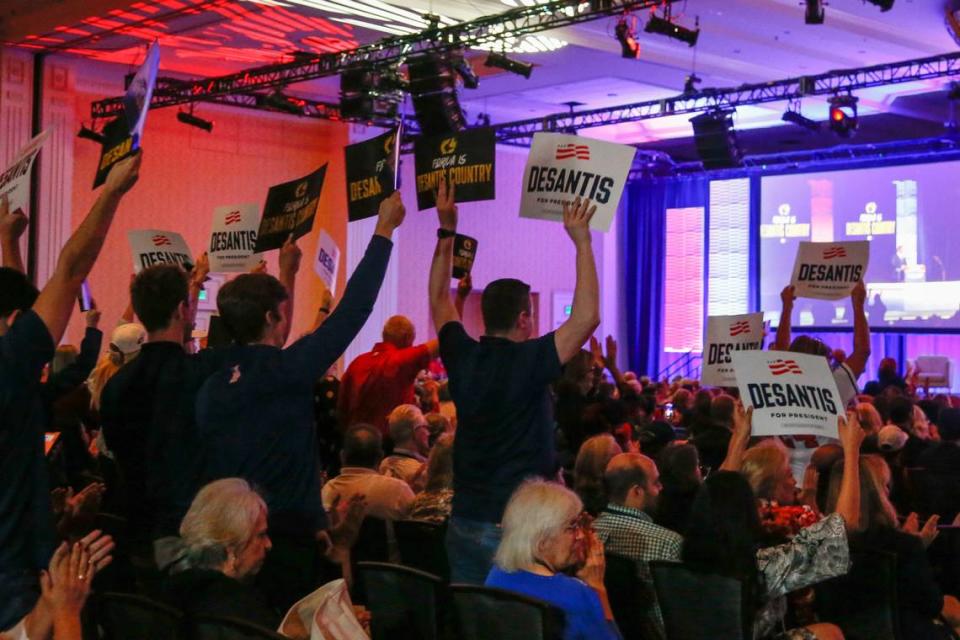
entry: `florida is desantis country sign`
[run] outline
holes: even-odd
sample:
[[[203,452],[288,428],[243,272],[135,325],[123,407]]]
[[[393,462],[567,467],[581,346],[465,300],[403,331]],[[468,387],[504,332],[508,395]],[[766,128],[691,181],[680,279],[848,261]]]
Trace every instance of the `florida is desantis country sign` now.
[[[561,221],[563,203],[572,203],[576,197],[589,200],[598,207],[590,225],[593,230],[608,231],[618,206],[636,151],[634,147],[581,137],[576,135],[539,132],[534,135],[524,174],[520,212],[521,217]]]
[[[745,406],[754,407],[752,434],[758,436],[813,435],[838,438],[837,417],[845,411],[834,378],[824,357],[783,351],[736,351],[731,357],[740,394]]]
[[[870,242],[866,241],[857,241],[829,243],[804,241],[799,243],[791,284],[795,287],[795,296],[818,299],[837,300],[849,296],[854,287],[865,275],[869,261]]]
[[[746,314],[718,316],[709,316],[707,320],[706,333],[704,345],[701,382],[706,386],[727,387],[736,387],[736,378],[731,358],[734,351],[759,350],[763,348],[763,312]]]

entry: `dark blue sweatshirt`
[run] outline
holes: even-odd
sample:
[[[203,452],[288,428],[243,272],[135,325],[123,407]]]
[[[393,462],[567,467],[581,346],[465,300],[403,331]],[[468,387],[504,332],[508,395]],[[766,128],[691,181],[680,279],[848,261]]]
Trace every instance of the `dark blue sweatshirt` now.
[[[224,367],[203,384],[197,398],[197,421],[206,452],[206,481],[227,477],[244,477],[263,493],[269,509],[269,526],[272,533],[309,536],[328,525],[321,503],[313,402],[314,384],[341,355],[365,323],[374,306],[388,263],[393,242],[374,235],[363,258],[350,279],[342,299],[328,319],[316,330],[284,349],[263,345],[246,345],[232,349]]]

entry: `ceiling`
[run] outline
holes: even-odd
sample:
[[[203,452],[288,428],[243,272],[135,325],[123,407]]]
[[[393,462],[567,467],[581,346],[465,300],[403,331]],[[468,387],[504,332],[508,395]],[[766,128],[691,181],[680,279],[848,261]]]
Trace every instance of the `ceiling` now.
[[[623,59],[613,31],[617,18],[607,18],[543,34],[553,39],[524,44],[531,51],[567,43],[556,51],[513,54],[537,66],[529,80],[506,72],[484,72],[478,89],[461,91],[461,102],[471,122],[483,112],[495,123],[535,117],[567,110],[563,103],[576,100],[588,109],[672,96],[681,92],[685,77],[694,70],[703,80],[699,88],[731,86],[929,56],[957,50],[943,23],[946,0],[897,0],[888,13],[860,0],[834,0],[826,6],[825,25],[805,25],[801,0],[688,0],[674,4],[675,19],[689,27],[698,19],[701,33],[697,47],[642,31],[646,15],[635,16],[641,52],[639,60]],[[0,8],[0,40],[26,47],[67,53],[130,66],[142,59],[146,44],[156,38],[162,45],[162,67],[169,73],[191,76],[212,76],[288,59],[292,51],[326,52],[352,48],[390,34],[415,32],[425,24],[420,14],[430,12],[442,15],[446,24],[500,12],[515,4],[512,0],[322,0],[6,0]],[[944,78],[858,91],[860,114],[897,116],[876,131],[877,135],[924,135],[942,126],[945,116]],[[583,131],[584,135],[633,143],[648,143],[691,136],[689,116],[674,116]],[[738,131],[778,125],[786,104],[775,103],[739,108],[735,120]],[[337,78],[328,78],[293,88],[308,97],[331,100],[337,93]],[[828,115],[825,97],[804,100],[801,112],[820,121]],[[803,131],[781,126],[788,136],[809,142]],[[829,136],[820,136],[818,143],[829,144]],[[483,61],[478,51],[475,66]]]

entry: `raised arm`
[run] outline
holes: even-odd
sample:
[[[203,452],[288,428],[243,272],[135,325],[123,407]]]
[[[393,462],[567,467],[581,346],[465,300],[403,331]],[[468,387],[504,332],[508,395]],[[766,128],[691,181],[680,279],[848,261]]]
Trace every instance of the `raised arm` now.
[[[196,317],[198,311],[200,294],[204,287],[204,283],[207,281],[210,268],[208,253],[204,252],[196,258],[193,266],[188,275],[188,297],[189,307],[188,311],[189,315],[188,321],[191,328],[194,326]]]
[[[741,467],[742,460],[751,436],[753,408],[751,407],[744,410],[742,403],[738,402],[735,409],[733,434],[729,440],[727,454],[719,470],[739,472]]]
[[[451,180],[449,186],[445,180],[440,180],[436,201],[440,230],[447,235],[438,239],[429,274],[429,302],[433,323],[438,334],[446,323],[460,319],[457,309],[450,297],[449,284],[452,268],[452,259],[454,240],[458,219],[458,213],[455,201],[455,186]]]
[[[555,331],[555,343],[560,362],[564,364],[574,357],[600,324],[599,306],[599,287],[589,224],[597,206],[591,206],[589,199],[581,201],[578,196],[571,205],[563,204],[563,224],[576,249],[576,282],[571,313],[569,318]]]
[[[381,203],[376,230],[364,256],[349,279],[342,297],[334,310],[318,329],[298,340],[285,350],[291,364],[311,380],[318,378],[341,356],[363,326],[372,311],[385,275],[392,247],[391,239],[394,231],[403,222],[405,210],[398,191]]]
[[[333,305],[333,296],[329,289],[325,289],[321,295],[321,300],[315,316],[313,325],[311,327],[310,334],[321,326],[329,316]]]
[[[284,301],[282,312],[288,320],[283,338],[285,344],[291,330],[294,307],[296,275],[300,267],[302,252],[296,244],[291,233],[279,252],[279,279],[286,289],[289,297]]]
[[[793,285],[789,285],[781,291],[782,310],[777,329],[774,350],[788,351],[791,341],[791,320],[794,302],[796,298]]]
[[[458,315],[462,321],[464,307],[467,299],[472,291],[472,278],[470,273],[467,273],[464,277],[459,280],[456,292],[454,305]]]
[[[853,352],[844,362],[850,369],[855,379],[859,378],[866,368],[866,363],[871,354],[869,326],[865,312],[866,290],[865,284],[861,280],[851,292],[851,300],[854,319],[854,345]]]
[[[28,221],[25,215],[19,209],[10,213],[8,200],[5,195],[0,201],[0,251],[2,251],[2,266],[13,269],[21,273],[26,273],[20,249],[20,238],[28,226]]]
[[[860,448],[865,435],[860,425],[856,411],[851,410],[846,413],[846,418],[842,417],[838,418],[839,433],[844,456],[844,465],[840,489],[837,501],[836,511],[843,519],[849,532],[858,530],[860,526],[860,479],[859,464]]]
[[[111,169],[100,195],[85,219],[69,239],[61,252],[57,265],[51,278],[41,291],[33,309],[45,324],[55,344],[59,342],[63,335],[82,282],[90,272],[101,250],[119,204],[123,196],[137,181],[143,153],[138,153],[118,163]]]

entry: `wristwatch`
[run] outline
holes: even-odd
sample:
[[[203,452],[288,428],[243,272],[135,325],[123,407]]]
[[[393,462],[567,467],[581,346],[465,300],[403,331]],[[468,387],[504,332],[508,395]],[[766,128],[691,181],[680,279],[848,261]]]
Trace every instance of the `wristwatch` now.
[[[456,232],[451,230],[445,229],[441,227],[437,231],[437,235],[438,239],[451,238],[456,236]]]

